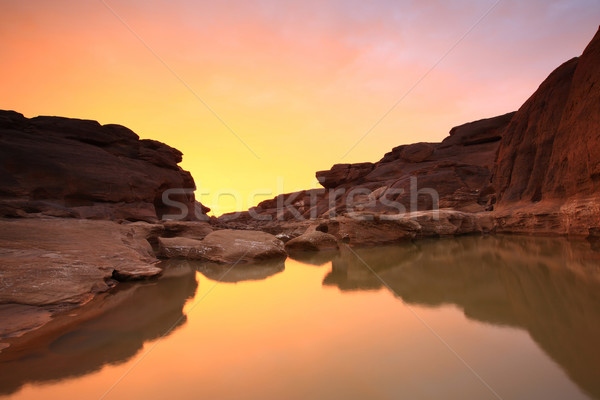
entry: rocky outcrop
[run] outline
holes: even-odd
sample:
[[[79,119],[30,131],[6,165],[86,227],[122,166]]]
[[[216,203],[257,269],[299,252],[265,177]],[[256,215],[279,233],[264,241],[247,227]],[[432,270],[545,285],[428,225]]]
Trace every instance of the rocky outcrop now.
[[[0,216],[10,216],[45,215],[77,218],[154,221],[170,214],[181,214],[183,208],[189,219],[207,210],[195,202],[193,192],[195,185],[190,173],[181,169],[178,164],[182,159],[182,153],[162,143],[152,140],[141,140],[134,132],[120,125],[101,125],[95,121],[42,116],[29,119],[18,113],[9,111],[0,111]],[[163,201],[163,192],[168,189],[188,189],[185,193],[174,193],[168,198],[178,204],[168,204]]]
[[[328,233],[316,230],[313,230],[305,233],[285,243],[285,248],[289,251],[314,251],[333,250],[337,250],[338,246],[336,237]]]
[[[68,304],[79,305],[87,302],[96,294],[106,291],[119,280],[141,279],[160,275],[161,269],[153,265],[157,261],[148,242],[132,228],[109,221],[97,221],[50,218],[0,220],[0,304],[11,303],[36,306]]]
[[[376,163],[338,164],[326,171],[317,171],[316,177],[324,188],[284,194],[262,202],[248,211],[222,215],[216,224],[224,227],[262,229],[276,234],[283,225],[289,233],[306,220],[327,219],[363,212],[385,215],[392,215],[442,208],[474,213],[488,210],[490,198],[494,191],[490,183],[491,172],[503,131],[508,125],[514,113],[473,122],[453,128],[447,138],[440,143],[419,143],[396,147]],[[302,229],[307,229],[307,224],[302,224]]]
[[[499,229],[507,232],[545,233],[587,235],[591,228],[600,227],[600,30],[580,57],[566,62],[553,72],[519,110],[504,133],[493,174],[493,183],[497,191],[495,211],[499,221]]]
[[[368,246],[398,243],[420,238],[453,236],[476,233],[481,234],[491,232],[494,228],[494,221],[489,213],[469,213],[452,210],[441,210],[437,211],[423,211],[412,214],[390,215],[364,212],[352,214],[321,222],[321,226],[326,226],[327,232],[341,242],[353,246]]]
[[[396,147],[379,161],[367,169],[364,164],[345,165],[343,169],[337,164],[330,171],[317,171],[317,177],[325,188],[334,188],[345,191],[332,201],[331,194],[325,195],[318,208],[330,213],[333,206],[337,214],[363,210],[385,213],[399,213],[399,206],[408,211],[420,211],[434,208],[434,202],[438,201],[428,193],[428,189],[434,189],[439,196],[439,207],[473,212],[485,210],[492,191],[489,184],[491,171],[502,133],[512,118],[513,112],[497,117],[478,121],[453,128],[447,138],[440,143],[419,143]],[[346,175],[340,174],[340,170],[362,172]],[[389,202],[397,203],[390,207]]]
[[[245,212],[220,217],[217,224],[226,227],[241,227],[235,223],[294,237],[301,235],[300,228],[306,230],[310,224],[302,224],[307,220],[337,220],[350,216],[372,214],[377,222],[355,222],[357,231],[347,233],[357,243],[385,243],[437,234],[441,232],[470,233],[490,231],[551,234],[591,235],[600,230],[600,69],[600,30],[580,57],[566,62],[552,73],[526,103],[516,112],[465,124],[451,129],[449,136],[440,143],[418,143],[396,147],[376,163],[338,164],[326,171],[317,171],[316,177],[324,188],[279,195]],[[407,215],[435,209],[461,213],[466,224],[455,229],[444,220],[428,225],[431,229],[398,231],[397,224],[389,225],[389,216],[397,216],[403,221]],[[382,231],[371,236],[371,231]]]
[[[302,248],[313,250],[319,249],[312,238],[304,235],[320,235],[311,231],[310,226],[319,221],[335,239],[356,246],[396,243],[417,238],[493,232],[495,227],[494,219],[485,211],[490,209],[490,198],[494,193],[490,178],[500,140],[514,113],[473,122],[453,128],[447,138],[440,143],[419,143],[396,147],[375,164],[368,163],[335,165],[330,171],[317,171],[317,177],[324,188],[284,194],[263,202],[246,212],[226,215],[219,218],[216,225],[222,228],[252,228],[286,236],[289,240],[287,249]]]
[[[253,262],[274,259],[285,259],[287,255],[283,242],[272,235],[261,231],[239,230],[219,230],[208,234],[203,240],[199,240],[180,237],[168,238],[159,238],[159,253],[162,258],[182,258],[219,263],[233,264]]]
[[[328,188],[334,188],[349,182],[352,182],[362,178],[370,173],[374,167],[374,163],[366,162],[368,163],[348,164],[337,164],[327,171],[320,171],[316,172],[316,178],[323,187]]]

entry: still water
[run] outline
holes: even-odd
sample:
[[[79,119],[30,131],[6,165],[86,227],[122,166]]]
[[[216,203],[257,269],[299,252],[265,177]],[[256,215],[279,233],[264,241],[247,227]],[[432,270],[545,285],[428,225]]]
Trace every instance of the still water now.
[[[25,336],[0,353],[0,397],[14,399],[366,399],[600,399],[600,248],[586,241],[521,237],[464,237],[357,250],[342,249],[339,253],[307,254],[279,263],[236,266],[223,277],[228,267],[180,262],[165,264],[165,273],[159,280],[141,284],[124,284],[75,312],[61,316],[34,334]]]

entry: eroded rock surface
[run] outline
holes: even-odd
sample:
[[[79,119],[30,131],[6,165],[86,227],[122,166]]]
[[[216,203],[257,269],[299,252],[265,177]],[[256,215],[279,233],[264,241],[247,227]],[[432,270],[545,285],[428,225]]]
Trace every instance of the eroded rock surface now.
[[[553,72],[519,110],[504,133],[493,174],[493,183],[497,191],[496,214],[500,222],[500,230],[508,232],[545,233],[587,235],[591,228],[600,227],[600,35],[599,31],[580,57],[566,62]]]
[[[231,264],[252,262],[273,259],[285,259],[287,255],[283,242],[267,232],[244,230],[218,230],[209,234],[202,240],[178,237],[170,238],[159,238],[160,255],[165,258],[181,258]]]
[[[0,304],[11,303],[30,305],[82,304],[88,301],[96,294],[107,290],[114,285],[114,279],[135,279],[152,277],[160,274],[161,269],[152,264],[157,261],[148,242],[137,234],[134,229],[109,221],[97,221],[53,218],[49,219],[37,218],[33,219],[0,219]]]
[[[296,222],[312,219],[329,219],[359,212],[367,212],[379,214],[401,214],[412,211],[424,211],[439,207],[474,213],[488,210],[490,197],[494,192],[490,181],[491,173],[503,130],[507,127],[514,113],[473,122],[453,128],[447,138],[440,143],[419,143],[396,147],[376,163],[342,164],[334,165],[329,171],[318,171],[316,175],[323,188],[284,194],[262,202],[248,211],[220,216],[219,221],[223,227],[263,229],[275,232],[274,226],[281,226],[290,221]]]
[[[333,250],[337,250],[338,246],[336,237],[328,233],[315,230],[307,232],[285,243],[285,248],[289,251],[314,251]]]
[[[182,159],[182,152],[154,140],[140,140],[137,134],[120,125],[100,125],[97,121],[42,116],[29,119],[18,113],[10,111],[0,111],[0,216],[25,216],[29,214],[42,214],[51,216],[99,219],[116,219],[154,221],[170,214],[181,214],[180,208],[163,202],[163,192],[168,189],[188,189],[186,193],[174,193],[168,196],[186,210],[187,218],[193,218],[198,208],[202,213],[202,206],[196,208],[193,191],[195,185],[192,176],[177,165]]]
[[[465,124],[451,129],[449,136],[440,143],[420,143],[398,146],[376,163],[338,164],[326,171],[318,171],[316,175],[323,188],[284,194],[263,202],[245,213],[224,216],[218,219],[219,227],[250,227],[295,237],[301,235],[313,221],[336,221],[351,216],[373,215],[375,222],[352,222],[359,230],[347,233],[356,243],[387,242],[439,235],[500,231],[505,232],[580,235],[594,235],[600,228],[600,30],[580,57],[568,61],[555,70],[517,112]],[[389,216],[396,215],[401,222],[409,212],[422,212],[439,208],[454,222],[443,219],[420,230],[405,229],[389,222]],[[457,225],[458,215],[463,222]]]

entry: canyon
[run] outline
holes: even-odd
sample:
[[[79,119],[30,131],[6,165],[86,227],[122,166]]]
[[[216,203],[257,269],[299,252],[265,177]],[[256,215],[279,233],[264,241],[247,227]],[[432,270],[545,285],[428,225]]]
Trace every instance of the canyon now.
[[[161,275],[159,259],[187,258],[206,262],[209,268],[271,260],[278,269],[278,261],[295,251],[335,251],[344,247],[391,244],[425,238],[473,234],[513,233],[543,235],[564,235],[597,240],[600,234],[600,31],[580,56],[566,62],[549,75],[536,91],[517,111],[451,128],[449,136],[440,143],[420,143],[397,146],[375,163],[341,164],[315,174],[323,188],[279,195],[246,211],[212,217],[206,215],[210,210],[194,199],[195,184],[191,174],[180,167],[182,152],[154,140],[140,140],[136,133],[120,125],[102,125],[94,121],[42,116],[29,119],[14,111],[0,111],[0,316],[5,322],[0,331],[0,350],[13,339],[44,325],[54,317],[84,305],[122,281],[148,279]],[[174,190],[167,200],[164,193]]]

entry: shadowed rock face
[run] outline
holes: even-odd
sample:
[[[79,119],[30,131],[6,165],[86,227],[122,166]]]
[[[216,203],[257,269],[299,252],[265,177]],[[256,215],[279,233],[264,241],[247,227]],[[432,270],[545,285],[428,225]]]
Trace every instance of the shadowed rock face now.
[[[418,143],[396,147],[375,164],[368,163],[335,165],[328,171],[320,171],[316,173],[318,179],[325,188],[342,188],[349,192],[353,190],[365,189],[373,193],[362,197],[360,193],[350,202],[345,194],[335,200],[335,205],[352,204],[358,209],[383,212],[389,209],[382,200],[395,201],[405,206],[408,211],[411,205],[411,193],[415,188],[411,186],[411,178],[416,178],[417,189],[432,188],[438,192],[442,208],[449,207],[459,210],[475,212],[485,210],[491,192],[489,185],[491,170],[503,131],[510,121],[513,113],[474,122],[453,128],[447,138],[440,143]],[[418,194],[417,201],[418,210],[430,210],[433,204],[430,196]],[[331,207],[321,207],[327,210]],[[338,212],[343,213],[343,207]]]
[[[177,165],[182,159],[182,153],[162,143],[151,140],[142,140],[131,130],[119,125],[101,125],[95,121],[53,117],[37,117],[29,119],[18,113],[9,111],[0,111],[0,216],[23,216],[29,213],[41,213],[55,216],[102,219],[153,220],[160,219],[164,214],[179,213],[178,209],[164,205],[162,198],[163,191],[170,188],[195,189],[193,177]],[[193,217],[195,206],[193,192],[183,195],[172,195],[172,199],[181,202]]]
[[[600,384],[597,378],[600,367],[600,349],[597,344],[600,333],[600,273],[598,267],[600,256],[596,244],[585,241],[569,241],[562,238],[500,237],[471,237],[423,241],[395,246],[350,251],[344,246],[332,262],[332,269],[322,284],[336,286],[344,291],[386,289],[379,278],[363,264],[363,259],[400,299],[408,303],[429,306],[453,304],[460,308],[468,318],[487,323],[517,327],[526,330],[545,352],[553,358],[583,390],[595,397],[600,397]]]
[[[600,30],[580,57],[566,62],[553,72],[519,110],[504,133],[498,155],[497,163],[493,173],[493,183],[497,191],[497,204],[496,209],[502,231],[563,233],[587,235],[590,227],[600,227]]]

